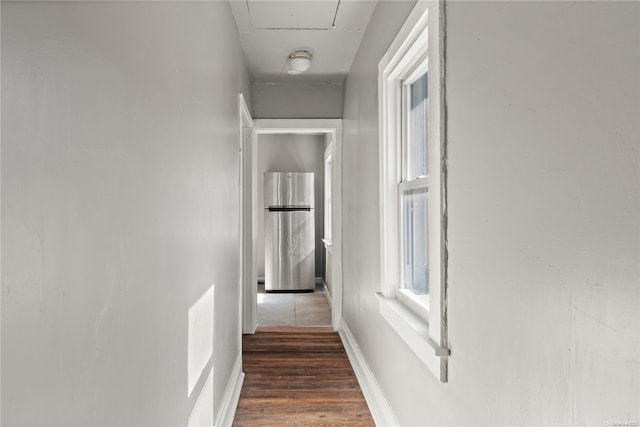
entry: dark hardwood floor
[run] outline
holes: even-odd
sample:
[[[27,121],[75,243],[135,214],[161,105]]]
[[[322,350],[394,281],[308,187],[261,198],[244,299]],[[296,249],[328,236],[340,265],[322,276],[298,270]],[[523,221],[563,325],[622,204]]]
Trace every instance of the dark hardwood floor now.
[[[243,335],[243,369],[246,375],[233,425],[238,427],[261,426],[334,426],[338,425],[361,426],[375,426],[339,336],[329,328],[315,327],[301,328],[259,328],[255,335]]]

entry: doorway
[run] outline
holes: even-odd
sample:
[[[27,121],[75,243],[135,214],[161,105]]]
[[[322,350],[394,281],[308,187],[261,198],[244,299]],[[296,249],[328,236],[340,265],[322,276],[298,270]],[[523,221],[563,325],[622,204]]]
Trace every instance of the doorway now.
[[[322,322],[337,330],[340,324],[342,304],[341,253],[340,204],[335,202],[340,200],[340,183],[341,177],[339,159],[341,145],[341,119],[263,119],[255,121],[251,141],[251,168],[245,176],[245,180],[252,183],[244,188],[251,191],[250,206],[246,208],[251,211],[253,236],[245,238],[245,244],[251,248],[248,262],[252,267],[251,280],[246,281],[243,290],[243,333],[253,333],[258,325],[258,310],[259,298],[261,305],[267,300],[278,301],[282,304],[296,307],[296,298],[300,314],[312,305],[319,302],[318,298],[325,298],[330,311]],[[322,175],[318,188],[323,188],[326,181],[325,173],[326,167],[324,163],[326,150],[330,147],[332,151],[332,162],[329,170],[332,201],[329,235],[325,230],[326,219],[320,224],[318,237],[319,255],[318,276],[316,287],[318,292],[307,296],[300,294],[286,294],[280,295],[263,293],[258,281],[259,275],[259,262],[261,255],[259,248],[258,224],[260,216],[264,211],[258,196],[260,187],[259,178],[261,171],[258,161],[259,144],[272,140],[272,135],[285,135],[289,137],[296,135],[323,138],[319,153],[319,175]],[[332,259],[331,269],[327,270],[325,260],[326,250],[321,242],[331,235]],[[290,326],[307,326],[308,322],[319,321],[322,314],[318,311],[305,319],[301,317]],[[323,190],[318,196],[321,213],[327,212],[323,206],[325,195]],[[331,291],[327,292],[327,283],[331,283]]]

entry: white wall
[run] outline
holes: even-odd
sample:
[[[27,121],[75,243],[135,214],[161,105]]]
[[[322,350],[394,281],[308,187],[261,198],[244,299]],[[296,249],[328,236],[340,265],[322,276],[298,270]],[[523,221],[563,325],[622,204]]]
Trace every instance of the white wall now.
[[[254,82],[253,87],[253,114],[255,118],[342,118],[342,113],[343,88],[341,83],[292,83]]]
[[[343,196],[343,319],[353,334],[378,382],[403,425],[420,425],[425,422],[426,402],[429,396],[425,392],[425,384],[436,382],[378,313],[378,301],[374,293],[381,291],[380,270],[378,143],[378,128],[377,71],[378,63],[412,8],[414,2],[380,1],[371,19],[345,84],[345,93],[343,127]]]
[[[344,126],[344,316],[401,425],[595,425],[640,420],[640,300],[640,179],[638,118],[640,110],[640,4],[634,2],[468,2],[447,2],[447,49],[448,163],[449,332],[451,352],[448,383],[442,384],[424,368],[379,317],[374,292],[380,289],[379,272],[370,267],[379,261],[377,190],[359,182],[378,182],[376,66],[403,17],[396,3],[378,6],[347,81]]]
[[[324,273],[323,262],[324,247],[322,242],[324,225],[324,159],[325,139],[324,135],[282,134],[260,134],[258,138],[258,213],[258,277],[264,277],[265,261],[264,232],[264,172],[314,172],[314,185],[315,239],[316,243],[315,260],[315,277],[322,277]]]
[[[239,203],[237,131],[237,93],[251,91],[232,16],[227,2],[2,2],[2,424],[9,426],[185,426],[193,406],[192,420],[216,417],[230,374],[240,352],[239,292]]]

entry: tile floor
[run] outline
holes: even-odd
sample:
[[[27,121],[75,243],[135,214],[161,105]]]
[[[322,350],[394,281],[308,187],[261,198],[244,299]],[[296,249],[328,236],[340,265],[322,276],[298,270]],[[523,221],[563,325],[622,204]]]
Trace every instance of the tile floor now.
[[[302,327],[305,326],[331,326],[331,310],[328,303],[322,288],[317,288],[313,293],[265,293],[264,289],[264,285],[259,285],[257,298],[258,306],[258,327],[275,326]]]

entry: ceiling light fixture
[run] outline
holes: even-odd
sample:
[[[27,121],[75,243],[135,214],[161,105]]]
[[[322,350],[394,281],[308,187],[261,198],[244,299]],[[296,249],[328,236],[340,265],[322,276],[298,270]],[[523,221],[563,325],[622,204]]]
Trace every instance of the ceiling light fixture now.
[[[311,65],[312,54],[305,50],[297,50],[289,55],[288,59],[288,63],[289,67],[288,72],[289,74],[294,75],[300,74],[307,70]]]

